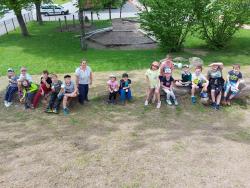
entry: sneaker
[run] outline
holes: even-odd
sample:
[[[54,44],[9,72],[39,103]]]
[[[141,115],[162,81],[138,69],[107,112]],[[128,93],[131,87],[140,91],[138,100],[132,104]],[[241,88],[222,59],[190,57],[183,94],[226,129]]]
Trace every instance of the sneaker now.
[[[45,112],[48,113],[52,113],[53,111],[49,108],[48,110],[47,108]]]
[[[227,105],[230,106],[231,106],[231,100],[227,100]]]
[[[4,101],[5,108],[6,107],[8,106],[8,102],[6,101]]]
[[[149,103],[147,99],[144,104],[146,106],[148,106]]]
[[[157,107],[155,108],[159,109],[161,106],[161,101],[157,103]]]
[[[7,102],[5,106],[7,107],[7,108],[11,106],[11,103]]]
[[[63,109],[64,115],[68,115],[69,113],[69,109],[67,108],[65,108]]]
[[[212,108],[215,109],[216,109],[217,106],[215,102],[214,101],[211,105]]]
[[[216,105],[215,109],[218,110],[220,110],[220,105]]]
[[[176,98],[174,101],[174,105],[177,106],[180,104],[178,102]]]
[[[195,104],[196,102],[196,97],[194,96],[191,97],[192,104]]]
[[[167,99],[166,101],[168,105],[172,105],[172,104],[171,100]]]
[[[55,110],[54,108],[52,112],[56,114],[60,113],[59,112],[58,109],[55,108]]]

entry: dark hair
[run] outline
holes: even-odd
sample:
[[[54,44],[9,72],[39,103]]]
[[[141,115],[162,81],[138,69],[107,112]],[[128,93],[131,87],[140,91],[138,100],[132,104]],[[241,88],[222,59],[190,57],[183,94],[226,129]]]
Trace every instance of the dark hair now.
[[[43,73],[44,74],[48,74],[49,76],[49,74],[48,70],[44,70]]]
[[[80,63],[82,64],[83,62],[87,63],[87,59],[82,59]]]
[[[71,77],[70,75],[66,75],[65,74],[64,79],[68,78],[72,78]]]
[[[202,72],[202,66],[196,66],[195,70],[198,69],[200,69]]]
[[[127,73],[123,73],[125,74],[122,74],[122,78],[128,78],[128,74]]]

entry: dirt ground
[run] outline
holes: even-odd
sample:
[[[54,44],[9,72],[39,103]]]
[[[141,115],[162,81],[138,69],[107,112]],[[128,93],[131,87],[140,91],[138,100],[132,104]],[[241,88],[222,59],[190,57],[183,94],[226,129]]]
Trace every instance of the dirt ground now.
[[[179,98],[180,107],[169,107],[163,104],[161,109],[157,110],[154,105],[144,108],[143,103],[145,86],[144,79],[144,71],[133,71],[129,73],[133,82],[134,101],[125,106],[117,105],[108,105],[103,101],[103,97],[97,97],[104,93],[106,79],[110,73],[95,73],[95,80],[90,92],[91,100],[86,106],[73,105],[70,116],[58,115],[50,115],[43,113],[42,108],[32,111],[24,111],[20,106],[7,109],[1,103],[0,108],[0,188],[56,187],[60,188],[93,187],[112,187],[131,188],[144,187],[148,188],[169,187],[228,187],[250,187],[250,113],[249,106],[243,101],[238,101],[231,107],[223,108],[219,113],[199,104],[191,105],[188,97]],[[249,67],[245,67],[243,73],[249,78]],[[5,78],[1,77],[0,82],[5,84]],[[118,76],[123,72],[115,72]],[[1,86],[1,90],[5,89]]]

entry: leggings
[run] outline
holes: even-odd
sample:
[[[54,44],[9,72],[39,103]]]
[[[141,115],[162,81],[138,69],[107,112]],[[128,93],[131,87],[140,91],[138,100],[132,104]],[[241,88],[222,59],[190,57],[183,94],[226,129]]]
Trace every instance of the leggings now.
[[[33,100],[33,106],[35,109],[38,105],[40,99],[42,95],[42,89],[44,92],[44,94],[48,94],[51,90],[50,88],[47,88],[45,84],[41,84],[40,88],[36,94]]]
[[[167,100],[171,100],[170,99],[171,96],[174,101],[176,98],[174,93],[173,90],[167,89],[163,89],[163,90],[166,94]]]

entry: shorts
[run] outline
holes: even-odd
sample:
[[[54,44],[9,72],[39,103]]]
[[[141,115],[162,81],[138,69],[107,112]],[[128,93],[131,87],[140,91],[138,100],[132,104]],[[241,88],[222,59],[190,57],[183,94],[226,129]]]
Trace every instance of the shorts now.
[[[223,90],[223,86],[221,85],[211,84],[210,87],[211,90],[215,90],[217,92],[221,92]]]
[[[239,91],[236,87],[236,83],[234,82],[227,82],[225,86],[225,93],[229,93],[231,91],[233,95],[237,95],[239,92]]]

